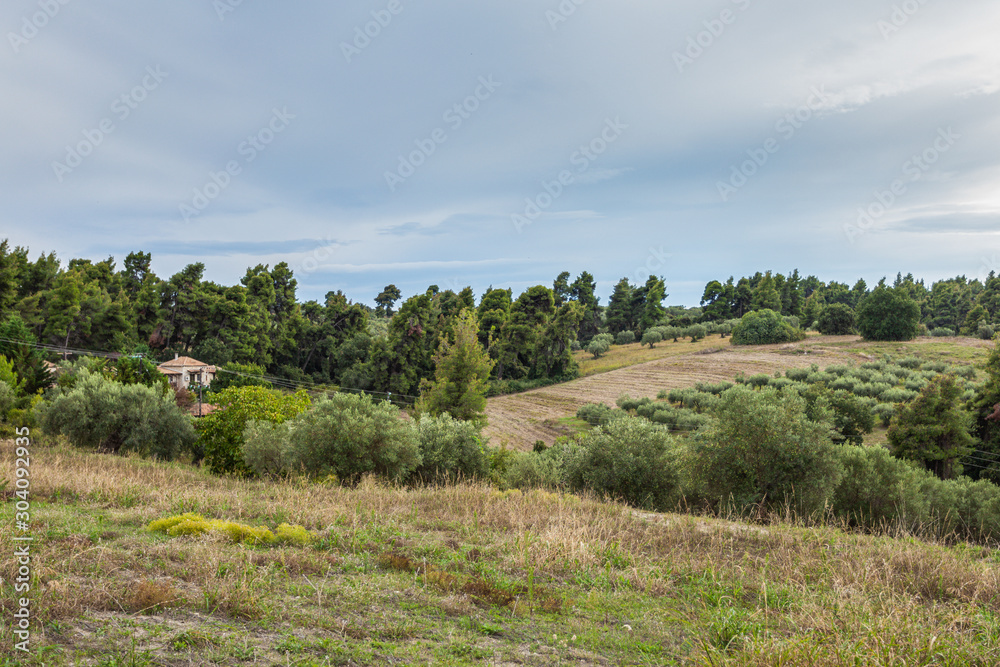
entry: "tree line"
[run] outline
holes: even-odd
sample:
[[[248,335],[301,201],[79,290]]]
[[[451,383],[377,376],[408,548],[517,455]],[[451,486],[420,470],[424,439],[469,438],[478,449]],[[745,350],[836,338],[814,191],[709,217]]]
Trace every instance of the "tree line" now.
[[[28,249],[0,241],[0,338],[67,348],[112,351],[166,360],[180,353],[214,365],[254,364],[269,374],[295,382],[334,385],[417,398],[422,382],[432,380],[440,343],[454,339],[456,323],[463,311],[476,314],[478,341],[493,363],[490,378],[494,386],[510,389],[572,378],[578,372],[571,352],[608,333],[617,342],[651,340],[665,328],[737,321],[749,313],[773,312],[794,329],[814,326],[829,334],[853,331],[864,301],[873,293],[861,279],[853,285],[769,271],[742,278],[708,282],[699,307],[663,306],[667,293],[664,278],[653,275],[640,285],[623,278],[616,283],[606,306],[599,303],[595,276],[584,270],[574,280],[569,272],[561,272],[550,285],[536,284],[517,295],[510,289],[490,287],[478,300],[470,287],[456,291],[431,285],[425,292],[406,297],[391,283],[374,298],[375,308],[351,300],[340,290],[327,292],[323,300],[299,301],[294,273],[286,262],[250,267],[237,285],[225,286],[205,279],[204,263],[193,263],[166,279],[152,272],[150,252],[131,252],[119,267],[112,256],[100,261],[76,258],[64,263],[53,252],[30,259]],[[929,288],[908,274],[883,287],[915,304],[918,324],[936,333],[977,334],[1000,319],[1000,279],[991,273],[985,283],[961,277],[936,282]],[[19,376],[35,386],[45,386],[39,355],[0,339],[0,352],[17,363]]]

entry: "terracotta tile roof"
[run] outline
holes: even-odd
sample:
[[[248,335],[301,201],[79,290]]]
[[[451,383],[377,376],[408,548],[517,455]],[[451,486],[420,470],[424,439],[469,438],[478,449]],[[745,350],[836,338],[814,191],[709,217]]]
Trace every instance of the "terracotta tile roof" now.
[[[170,360],[159,365],[160,368],[168,367],[205,367],[209,365],[190,357],[185,356]]]

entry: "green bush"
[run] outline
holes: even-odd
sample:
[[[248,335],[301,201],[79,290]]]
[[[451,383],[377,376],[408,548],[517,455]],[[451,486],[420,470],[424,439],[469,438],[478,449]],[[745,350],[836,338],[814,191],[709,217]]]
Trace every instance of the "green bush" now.
[[[805,382],[810,374],[810,369],[800,368],[795,369],[789,369],[785,371],[785,377],[796,382]]]
[[[893,404],[911,401],[918,395],[919,392],[900,387],[893,387],[883,392],[879,396],[880,402]]]
[[[596,428],[581,438],[579,455],[574,457],[567,471],[567,479],[574,490],[591,490],[605,498],[619,499],[634,506],[660,510],[674,508],[679,500],[678,447],[667,429],[638,418],[622,418]]]
[[[15,404],[16,398],[15,392],[7,382],[0,381],[0,422],[6,422],[9,413]]]
[[[699,382],[695,386],[696,391],[718,395],[734,386],[734,384],[730,382],[711,383]]]
[[[199,434],[198,446],[208,468],[215,474],[230,474],[245,475],[252,471],[245,464],[243,449],[245,429],[250,422],[257,421],[280,423],[301,413],[309,408],[311,402],[304,390],[292,395],[258,386],[239,386],[226,389],[212,397],[216,410],[199,420],[197,426]]]
[[[178,408],[171,395],[164,395],[160,389],[138,384],[124,385],[82,369],[72,389],[60,393],[49,402],[38,407],[43,429],[50,435],[65,434],[75,446],[93,448],[106,452],[122,454],[133,452],[166,460],[172,460],[194,443],[196,436],[189,417]]]
[[[257,440],[261,437],[271,437],[282,443],[281,459],[286,472],[321,479],[333,475],[343,482],[354,484],[365,474],[371,473],[395,481],[404,481],[421,466],[420,438],[414,425],[401,419],[398,408],[387,402],[376,402],[369,395],[339,393],[317,402],[313,408],[268,431],[247,429],[247,452],[264,448]],[[446,455],[452,446],[460,451],[464,448],[452,441],[433,444]],[[455,453],[456,464],[465,460],[460,453]],[[428,437],[433,438],[433,427],[429,427]]]
[[[662,335],[659,332],[650,330],[644,333],[640,343],[643,345],[649,345],[650,349],[655,348],[655,344],[661,342],[663,339]]]
[[[648,398],[634,399],[627,394],[619,397],[616,401],[617,406],[624,411],[629,411],[637,409],[641,405],[649,404],[652,401]]]
[[[717,505],[732,503],[738,511],[759,503],[782,508],[787,503],[804,514],[811,514],[822,509],[840,479],[840,469],[829,434],[830,424],[810,421],[806,414],[806,401],[794,391],[764,388],[757,391],[739,385],[722,394],[715,421],[692,447],[691,483],[694,493]]]
[[[574,459],[580,455],[582,449],[575,443],[558,443],[540,452],[516,452],[507,465],[504,487],[521,489],[542,488],[553,490],[563,489],[566,485],[567,470],[575,466]]]
[[[907,357],[899,361],[898,365],[911,370],[915,370],[920,368],[923,362],[920,358],[912,356],[911,357]]]
[[[262,365],[252,364],[227,363],[218,367],[218,371],[209,388],[210,393],[220,393],[226,389],[233,387],[252,386],[257,386],[270,389],[273,385],[267,380],[263,379],[266,370]]]
[[[692,343],[703,339],[708,335],[708,331],[705,325],[697,324],[698,325],[693,325],[685,329],[685,336],[690,337]]]
[[[872,397],[878,398],[885,392],[892,388],[890,384],[886,383],[877,382],[875,383],[865,383],[859,384],[854,388],[854,392],[857,396]]]
[[[889,426],[892,418],[895,414],[895,405],[891,403],[880,403],[873,407],[873,414],[880,420],[881,424],[885,427]]]
[[[855,313],[853,309],[845,304],[835,303],[827,306],[823,309],[817,322],[817,329],[821,334],[828,335],[846,335],[854,332],[855,322]]]
[[[859,304],[856,314],[856,327],[865,339],[879,341],[899,341],[910,340],[916,336],[920,315],[920,306],[902,289],[890,288],[881,283],[867,296]]]
[[[978,327],[977,334],[978,337],[984,340],[992,340],[996,332],[995,326],[983,324]]]
[[[618,345],[625,345],[630,344],[635,342],[635,335],[633,331],[629,330],[625,330],[620,332],[619,332],[615,338],[615,343]]]
[[[591,354],[592,354],[595,359],[600,357],[607,353],[610,348],[610,344],[606,340],[595,338],[587,345],[586,351]]]
[[[929,334],[933,337],[954,337],[956,332],[952,329],[944,327],[939,327],[931,330]]]
[[[732,343],[736,345],[758,345],[780,343],[801,340],[806,336],[803,332],[790,326],[781,316],[768,308],[747,313],[734,328],[732,334]]]
[[[847,445],[837,449],[844,474],[832,497],[832,509],[836,515],[849,521],[851,525],[872,529],[880,527],[889,528],[893,526],[912,527],[926,524],[930,517],[930,506],[920,492],[920,481],[929,477],[926,473],[894,457],[882,447],[860,447]]]
[[[456,420],[446,413],[436,417],[423,414],[415,424],[422,462],[414,471],[415,476],[424,481],[485,479],[488,475],[489,467],[486,452],[486,445],[481,437],[480,428],[472,422]]]
[[[616,412],[612,408],[602,403],[589,403],[578,408],[576,416],[592,425],[597,425],[605,423],[610,420],[612,412]]]

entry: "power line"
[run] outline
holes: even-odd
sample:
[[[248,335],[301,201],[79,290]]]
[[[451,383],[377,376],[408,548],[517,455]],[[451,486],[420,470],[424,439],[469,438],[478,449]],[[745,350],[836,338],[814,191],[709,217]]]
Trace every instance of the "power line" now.
[[[40,350],[64,355],[68,354],[99,357],[111,359],[116,359],[125,355],[119,353],[97,350],[91,350],[49,345],[37,342],[33,343],[26,340],[0,337],[0,342],[4,342],[31,347]],[[280,387],[286,389],[296,390],[302,388],[311,388],[311,393],[322,393],[331,391],[330,387],[320,384],[264,375],[259,376],[222,369],[217,367],[217,372],[228,373],[253,379],[262,379]],[[416,401],[419,397],[398,393],[373,391],[356,388],[337,386],[336,391],[354,392],[385,396],[391,401],[393,396],[407,399],[411,399],[411,403]],[[399,401],[406,404],[408,401]]]

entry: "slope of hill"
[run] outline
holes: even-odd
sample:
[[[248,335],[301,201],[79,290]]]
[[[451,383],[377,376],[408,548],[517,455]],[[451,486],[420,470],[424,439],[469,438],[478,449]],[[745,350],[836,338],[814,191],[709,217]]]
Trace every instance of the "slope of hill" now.
[[[982,365],[992,345],[991,341],[968,338],[919,338],[907,343],[866,343],[856,336],[813,336],[799,343],[761,346],[732,346],[727,338],[710,337],[695,344],[685,341],[661,344],[652,350],[635,345],[614,346],[607,357],[595,361],[587,353],[576,353],[584,377],[568,382],[521,393],[489,398],[487,408],[489,425],[485,431],[495,446],[505,442],[514,449],[530,449],[538,439],[551,446],[557,437],[568,432],[559,420],[574,416],[580,406],[589,402],[599,402],[614,406],[619,395],[628,394],[634,397],[655,397],[660,390],[693,386],[697,382],[731,381],[738,374],[773,373],[817,364],[822,367],[838,363],[861,363],[887,353],[899,357],[918,354],[927,358]]]
[[[761,526],[687,516],[635,512],[625,506],[542,492],[501,492],[475,484],[404,491],[368,482],[356,489],[283,482],[252,482],[214,478],[192,468],[37,445],[31,458],[31,655],[18,654],[11,648],[17,562],[11,530],[0,532],[0,606],[0,663],[38,665],[176,665],[199,664],[363,665],[414,664],[457,665],[994,665],[1000,653],[1000,554],[991,549],[849,534],[832,527],[807,528],[779,522]],[[301,524],[314,533],[309,545],[254,546],[214,533],[173,537],[144,530],[152,520],[184,512],[254,525]],[[11,443],[1,445],[0,475],[11,480],[15,462]],[[9,526],[15,511],[8,487],[3,520]]]

